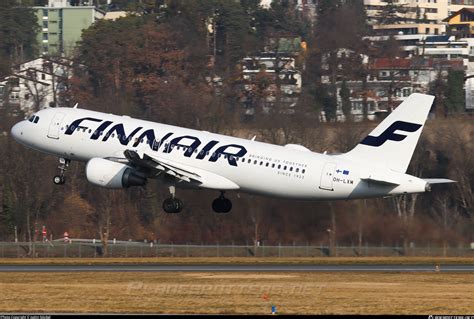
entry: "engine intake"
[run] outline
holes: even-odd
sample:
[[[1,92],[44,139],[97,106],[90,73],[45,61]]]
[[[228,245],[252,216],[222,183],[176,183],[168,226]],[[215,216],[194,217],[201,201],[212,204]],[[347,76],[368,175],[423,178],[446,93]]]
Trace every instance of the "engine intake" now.
[[[127,188],[131,186],[143,186],[146,184],[147,180],[144,175],[128,165],[100,158],[91,158],[86,165],[86,175],[89,182],[102,187],[115,189],[120,188]]]

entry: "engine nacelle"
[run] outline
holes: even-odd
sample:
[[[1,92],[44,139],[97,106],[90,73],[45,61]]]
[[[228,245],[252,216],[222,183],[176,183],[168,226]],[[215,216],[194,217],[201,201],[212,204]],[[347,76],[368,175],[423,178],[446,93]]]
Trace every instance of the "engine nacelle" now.
[[[91,158],[86,165],[86,175],[89,182],[93,184],[107,188],[127,188],[131,186],[141,186],[145,185],[147,181],[146,177],[128,165],[100,158]]]

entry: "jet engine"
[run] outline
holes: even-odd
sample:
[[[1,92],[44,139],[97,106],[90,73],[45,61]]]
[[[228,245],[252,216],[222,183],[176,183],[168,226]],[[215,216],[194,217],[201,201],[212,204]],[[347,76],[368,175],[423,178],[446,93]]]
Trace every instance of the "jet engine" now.
[[[86,175],[89,182],[93,184],[107,188],[127,188],[131,186],[142,186],[146,184],[147,180],[144,175],[133,168],[125,164],[116,162],[101,158],[92,158],[87,162],[86,169]]]

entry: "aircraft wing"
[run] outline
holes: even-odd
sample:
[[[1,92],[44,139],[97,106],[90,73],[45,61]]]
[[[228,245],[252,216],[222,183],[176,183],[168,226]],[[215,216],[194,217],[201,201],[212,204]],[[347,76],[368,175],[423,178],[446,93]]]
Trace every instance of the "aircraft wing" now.
[[[155,155],[151,155],[144,153],[140,156],[136,151],[127,150],[123,153],[131,165],[149,171],[152,175],[157,176],[164,173],[175,178],[179,182],[185,182],[199,187],[223,190],[236,190],[240,188],[238,185],[226,178],[212,172],[165,159]]]

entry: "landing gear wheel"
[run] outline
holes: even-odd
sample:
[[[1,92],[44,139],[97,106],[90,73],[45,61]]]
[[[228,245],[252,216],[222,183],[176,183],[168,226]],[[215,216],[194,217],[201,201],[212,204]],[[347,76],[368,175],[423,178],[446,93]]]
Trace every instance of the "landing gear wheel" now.
[[[65,182],[65,177],[63,176],[57,175],[55,176],[54,176],[53,180],[54,184],[59,185],[63,185]]]
[[[182,211],[183,207],[184,206],[182,201],[176,198],[171,198],[171,197],[164,200],[163,204],[163,208],[166,213],[170,213],[170,214],[174,213],[178,213]]]
[[[60,164],[58,167],[60,171],[60,174],[55,176],[54,176],[53,180],[54,184],[58,185],[62,185],[65,184],[65,172],[70,162],[70,160],[69,159],[61,158],[59,160]]]
[[[213,201],[212,205],[212,209],[217,213],[227,213],[231,211],[232,207],[232,202],[228,199],[224,197],[223,192],[218,198]]]

